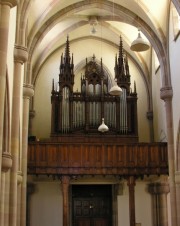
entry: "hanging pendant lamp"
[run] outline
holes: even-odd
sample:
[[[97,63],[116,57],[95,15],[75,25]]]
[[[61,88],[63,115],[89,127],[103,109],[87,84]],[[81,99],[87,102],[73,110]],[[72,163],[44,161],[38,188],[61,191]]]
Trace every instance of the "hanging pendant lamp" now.
[[[140,52],[148,50],[150,47],[149,43],[141,37],[140,29],[138,29],[138,35],[137,39],[134,40],[131,45],[130,49],[133,51]]]
[[[89,23],[91,28],[90,31],[91,34],[94,35],[97,33],[97,29],[98,21],[96,16],[91,16],[89,19]]]
[[[91,32],[92,35],[95,35],[97,31],[96,27],[95,29],[95,24],[93,24],[90,32]]]
[[[109,129],[107,125],[105,125],[104,120],[104,118],[102,118],[102,124],[98,127],[98,131],[103,133],[109,131]]]
[[[111,88],[109,92],[111,94],[109,95],[120,96],[122,92],[122,90],[117,84],[117,79],[115,79],[115,85],[112,87]]]

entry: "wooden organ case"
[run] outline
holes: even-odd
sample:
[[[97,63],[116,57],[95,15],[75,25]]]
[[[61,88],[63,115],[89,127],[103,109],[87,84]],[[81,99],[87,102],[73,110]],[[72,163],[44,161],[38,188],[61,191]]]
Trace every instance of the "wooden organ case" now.
[[[74,83],[74,72],[73,55],[70,57],[70,50],[69,41],[67,37],[65,52],[64,56],[61,56],[60,70],[58,88],[55,89],[55,85],[53,80],[51,100],[52,106],[51,133],[51,137],[64,137],[68,135],[81,137],[83,140],[83,136],[89,137],[94,135],[98,136],[103,135],[98,132],[98,128],[104,118],[105,122],[109,128],[108,135],[113,136],[126,142],[129,140],[133,142],[138,142],[137,105],[137,100],[136,85],[134,84],[133,92],[130,86],[131,84],[131,77],[129,72],[129,68],[127,56],[124,56],[122,39],[120,38],[119,55],[115,60],[115,79],[117,80],[117,84],[122,88],[122,94],[119,96],[113,96],[108,93],[111,80],[109,76],[104,73],[102,59],[99,65],[94,55],[90,61],[86,60],[85,70],[84,75],[81,76],[80,87],[80,91],[73,91]]]

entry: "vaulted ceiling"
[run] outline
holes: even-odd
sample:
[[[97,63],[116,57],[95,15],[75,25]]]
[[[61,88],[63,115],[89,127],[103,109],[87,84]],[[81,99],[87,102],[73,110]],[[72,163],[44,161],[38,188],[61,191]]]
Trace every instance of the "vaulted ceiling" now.
[[[149,64],[151,52],[151,47],[148,51],[136,53],[130,50],[130,46],[133,40],[137,39],[138,30],[136,29],[140,28],[142,32],[142,37],[146,39],[154,50],[157,55],[157,59],[159,54],[166,50],[167,47],[166,38],[168,31],[169,12],[170,2],[169,0],[158,0],[154,1],[150,0],[113,0],[109,1],[105,0],[85,0],[81,1],[77,0],[42,0],[44,1],[34,0],[30,4],[24,1],[24,10],[29,13],[27,15],[28,26],[27,35],[29,54],[29,60],[31,61],[32,69],[37,71],[49,56],[57,49],[64,45],[68,33],[72,42],[76,42],[82,39],[85,40],[97,40],[115,46],[119,46],[119,37],[122,36],[125,51],[137,62],[145,73],[148,73],[149,69]],[[91,33],[92,23],[95,22],[97,31],[94,35]],[[159,62],[157,61],[157,66]]]

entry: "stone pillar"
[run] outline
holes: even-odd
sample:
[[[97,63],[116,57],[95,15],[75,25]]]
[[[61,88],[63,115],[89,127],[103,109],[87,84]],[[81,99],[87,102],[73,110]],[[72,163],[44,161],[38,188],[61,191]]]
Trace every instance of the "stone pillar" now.
[[[6,174],[12,166],[12,159],[11,155],[7,152],[3,152],[2,157],[2,167],[1,184],[0,201],[0,225],[6,225],[5,222],[5,206],[6,208],[5,203],[5,197],[6,197],[5,193],[6,185],[5,187],[6,179]]]
[[[180,213],[180,173],[178,172],[177,171],[175,176],[176,186],[176,201],[177,203],[176,202],[177,206],[177,213]],[[180,214],[177,214],[177,223],[178,221],[177,225],[180,225]]]
[[[1,105],[0,110],[0,189],[1,187],[1,174],[2,154],[3,138],[4,112],[5,100],[6,80],[7,59],[8,37],[9,29],[10,7],[11,8],[17,5],[17,1],[15,0],[0,0],[0,8],[1,12],[0,17],[0,107]]]
[[[19,158],[19,132],[20,112],[21,93],[22,89],[21,87],[22,81],[22,64],[26,61],[28,57],[27,50],[25,47],[15,45],[14,52],[14,74],[13,89],[12,110],[12,119],[11,140],[11,147],[12,161],[13,159],[12,166],[11,174],[10,195],[10,226],[16,226],[17,222],[17,178]]]
[[[161,99],[164,100],[165,104],[166,118],[167,132],[168,150],[168,154],[169,174],[169,179],[170,193],[171,213],[171,223],[173,226],[177,226],[177,212],[176,197],[175,178],[175,166],[174,147],[174,136],[173,129],[174,131],[173,124],[173,117],[172,100],[173,94],[172,87],[162,87],[160,91]]]
[[[25,85],[24,83],[23,92],[23,112],[22,139],[22,170],[23,176],[22,180],[21,193],[21,208],[20,206],[21,212],[21,218],[20,216],[21,222],[21,226],[26,226],[26,203],[27,179],[27,163],[28,155],[27,157],[28,143],[28,131],[29,113],[29,108],[30,96],[31,98],[34,94],[34,91],[32,86],[30,85]]]
[[[70,215],[69,206],[69,191],[70,177],[68,176],[62,176],[62,185],[63,201],[63,226],[67,226],[71,225],[69,223],[69,213]]]
[[[17,182],[17,186],[18,184],[17,189],[17,224],[15,225],[20,226],[21,218],[21,192],[22,184],[23,176],[21,171],[18,171]]]
[[[1,187],[1,191],[0,206],[0,225],[5,225],[4,222],[5,203],[5,173],[2,173],[1,178],[1,185],[2,183]]]
[[[148,190],[151,195],[152,195],[152,199],[153,207],[152,205],[153,211],[153,226],[168,226],[168,218],[167,201],[167,195],[169,192],[169,184],[167,183],[153,183],[148,185]]]
[[[129,211],[130,217],[129,215],[130,219],[130,226],[135,226],[136,221],[135,218],[135,196],[134,194],[135,190],[134,188],[136,184],[135,182],[135,178],[134,176],[130,176],[128,179],[127,186],[128,184],[129,190]]]
[[[31,225],[30,222],[30,202],[31,196],[35,191],[35,184],[31,183],[27,183],[27,207],[26,211],[27,215],[26,220],[26,226],[30,226]]]
[[[149,124],[150,136],[150,142],[154,142],[154,135],[153,120],[153,112],[152,111],[148,111],[147,114],[147,119],[149,120]]]
[[[35,116],[35,110],[30,110],[29,113],[29,136],[32,136],[33,135],[32,130],[32,123],[33,119]]]

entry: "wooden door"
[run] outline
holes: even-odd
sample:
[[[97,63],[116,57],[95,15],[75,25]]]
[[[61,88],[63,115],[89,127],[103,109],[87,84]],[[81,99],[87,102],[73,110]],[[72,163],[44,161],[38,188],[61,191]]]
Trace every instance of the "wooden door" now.
[[[112,220],[112,195],[111,186],[107,185],[92,185],[82,185],[78,186],[74,185],[73,187],[72,185],[72,208],[73,208],[72,212],[73,218],[72,220],[73,226],[111,226]]]

